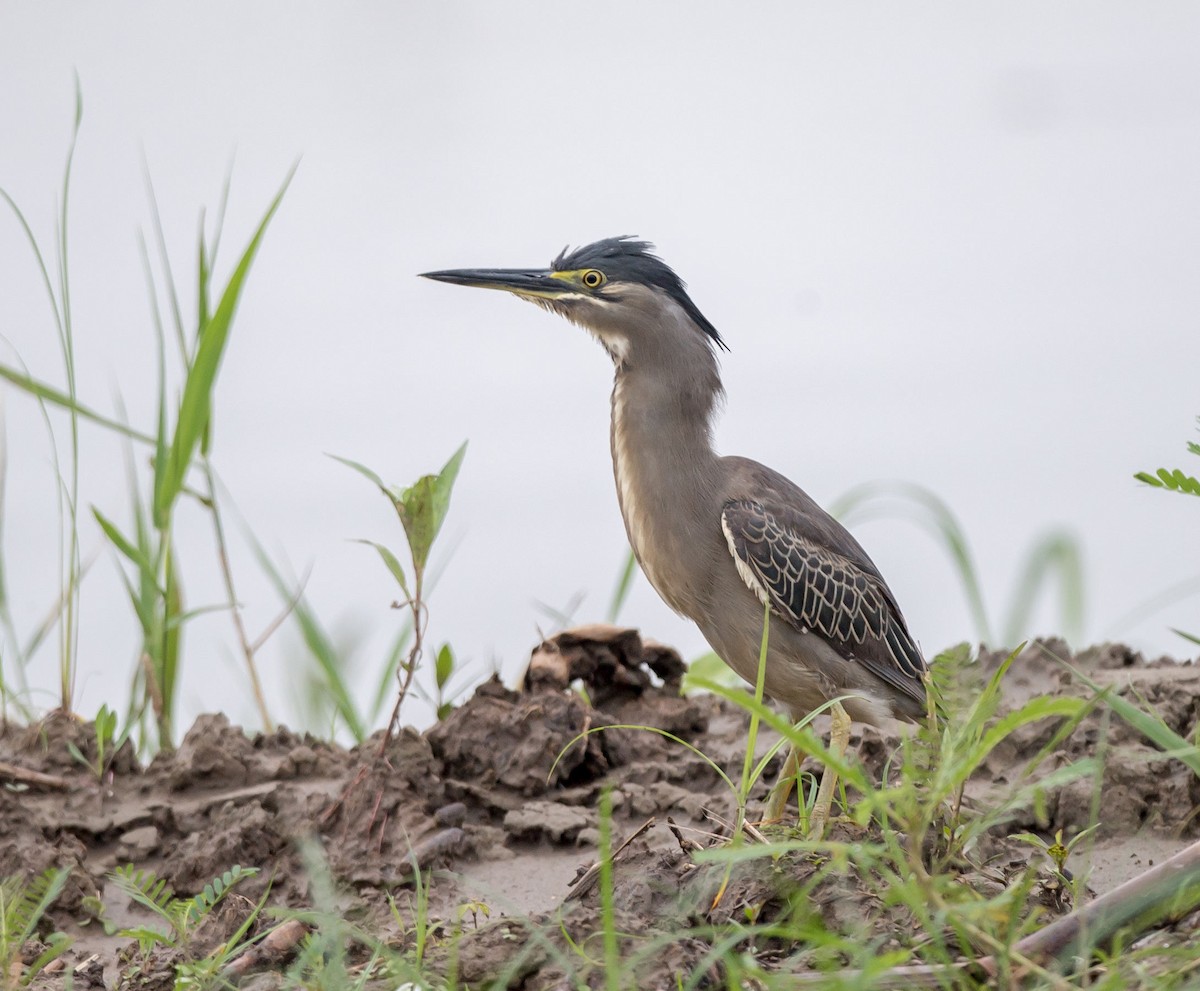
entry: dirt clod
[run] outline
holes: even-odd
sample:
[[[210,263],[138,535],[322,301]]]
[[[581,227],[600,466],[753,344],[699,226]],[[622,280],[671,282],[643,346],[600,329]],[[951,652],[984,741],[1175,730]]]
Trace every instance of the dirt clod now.
[[[0,732],[0,760],[25,771],[61,777],[65,791],[8,778],[0,795],[0,876],[30,879],[50,867],[70,867],[72,876],[46,921],[76,938],[64,961],[76,987],[171,988],[183,950],[160,950],[145,958],[128,940],[106,938],[90,917],[101,910],[124,926],[146,923],[146,914],[117,895],[105,873],[128,862],[166,879],[178,895],[192,895],[236,864],[262,871],[237,889],[186,948],[192,954],[217,946],[241,925],[269,884],[271,906],[312,909],[323,883],[309,873],[315,847],[333,883],[336,912],[398,946],[411,946],[412,936],[395,932],[387,898],[410,913],[419,869],[431,926],[425,966],[457,968],[459,982],[474,987],[502,978],[514,989],[573,987],[598,980],[601,889],[591,881],[571,896],[571,880],[598,861],[601,795],[610,796],[615,842],[646,826],[615,860],[611,906],[619,932],[640,934],[660,948],[630,963],[641,987],[675,986],[675,975],[697,975],[697,987],[719,987],[726,977],[709,941],[684,934],[691,928],[808,917],[884,948],[909,947],[918,936],[915,919],[885,897],[885,878],[830,869],[827,861],[799,852],[726,864],[700,855],[735,814],[734,797],[708,761],[656,733],[616,726],[654,726],[689,742],[737,781],[744,753],[746,716],[730,703],[679,695],[679,655],[622,627],[588,627],[557,635],[534,650],[522,692],[491,681],[427,733],[402,730],[378,759],[379,737],[349,750],[284,730],[252,739],[219,714],[199,718],[176,749],[143,767],[123,748],[103,781],[67,753],[67,741],[89,754],[92,728],[64,716]],[[956,862],[945,868],[986,899],[1025,884],[1029,909],[1049,918],[1071,910],[1073,890],[1035,848],[1005,838],[1025,830],[1051,841],[1060,828],[1068,838],[1100,817],[1089,862],[1071,861],[1098,893],[1168,857],[1199,832],[1200,779],[1099,705],[1053,745],[1037,773],[1046,774],[1085,758],[1102,761],[1102,775],[1075,779],[1013,804],[1009,822],[977,840],[989,863]],[[1069,657],[1064,643],[1047,640],[1015,660],[1005,681],[1007,711],[1037,696],[1089,695],[1055,659],[1060,655],[1115,692],[1147,700],[1181,736],[1193,733],[1200,708],[1200,668],[1143,660],[1127,648],[1109,645]],[[1039,720],[1017,730],[980,764],[964,801],[984,804],[1017,787],[1027,762],[1054,741],[1062,720]],[[226,973],[245,987],[273,988],[307,929],[295,927]],[[801,972],[839,965],[813,949],[766,940],[734,948],[770,969]],[[858,759],[879,780],[898,748],[898,736],[867,728],[852,738]],[[837,822],[831,840],[853,846],[873,827]],[[750,796],[759,809],[782,754]],[[978,677],[996,670],[1003,656],[983,654]]]

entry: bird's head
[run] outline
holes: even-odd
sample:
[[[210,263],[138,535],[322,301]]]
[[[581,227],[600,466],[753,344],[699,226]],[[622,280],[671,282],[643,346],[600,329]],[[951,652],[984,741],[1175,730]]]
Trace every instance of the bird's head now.
[[[547,269],[463,269],[423,273],[424,277],[453,284],[504,290],[555,312],[588,330],[600,341],[619,365],[633,353],[664,350],[702,342],[708,347],[726,347],[715,327],[706,319],[687,294],[683,280],[654,253],[652,244],[628,236],[602,240],[571,251],[564,249]]]

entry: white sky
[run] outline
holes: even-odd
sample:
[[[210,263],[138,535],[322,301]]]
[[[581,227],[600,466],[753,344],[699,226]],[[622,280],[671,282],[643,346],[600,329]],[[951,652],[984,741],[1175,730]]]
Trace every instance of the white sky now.
[[[235,163],[222,278],[294,160],[301,167],[263,246],[235,326],[216,398],[216,464],[255,534],[299,572],[311,566],[310,599],[329,627],[366,637],[365,672],[396,622],[389,576],[357,536],[399,544],[399,526],[378,493],[323,452],[359,459],[399,484],[438,467],[465,437],[471,442],[442,544],[455,547],[431,603],[432,641],[448,640],[480,676],[494,665],[514,678],[547,619],[535,602],[561,607],[583,592],[577,621],[602,619],[625,549],[607,452],[609,361],[577,328],[508,297],[427,283],[414,273],[443,267],[542,265],[563,246],[628,232],[654,240],[732,347],[723,364],[729,397],[718,446],[771,463],[827,503],[859,482],[897,478],[928,486],[952,506],[970,537],[994,623],[1000,624],[1029,545],[1045,530],[1065,526],[1084,545],[1088,641],[1118,637],[1150,652],[1191,653],[1167,628],[1200,629],[1197,594],[1131,620],[1128,613],[1200,571],[1200,505],[1140,488],[1131,473],[1165,464],[1200,469],[1185,448],[1200,409],[1200,7],[1189,3],[723,5],[619,3],[580,7],[451,3],[75,4],[0,4],[0,180],[49,245],[78,72],[86,105],[72,188],[70,250],[81,396],[109,412],[119,390],[135,422],[151,425],[154,341],[136,235],[149,224],[142,157],[153,178],[178,276],[191,282],[197,219]],[[34,404],[4,389],[8,465],[4,558],[18,626],[32,628],[57,595],[57,520],[48,442]],[[942,550],[909,522],[892,516],[857,526],[928,653],[973,635],[962,593]],[[81,711],[124,697],[137,635],[106,549],[83,589]],[[39,376],[62,383],[47,304],[16,223],[0,217],[0,332]],[[227,616],[199,618],[187,631],[182,721],[213,708],[255,722]],[[83,502],[129,523],[120,444],[91,428],[84,432]],[[206,519],[190,507],[178,522],[190,606],[221,599]],[[706,647],[640,578],[622,619],[694,656]],[[300,652],[290,629],[260,659],[284,720]],[[234,561],[251,628],[262,627],[280,604],[242,547]],[[1047,595],[1031,633],[1060,632],[1055,596]],[[53,648],[39,656],[30,681],[47,689],[55,680]],[[104,548],[100,532],[85,520],[85,553]]]

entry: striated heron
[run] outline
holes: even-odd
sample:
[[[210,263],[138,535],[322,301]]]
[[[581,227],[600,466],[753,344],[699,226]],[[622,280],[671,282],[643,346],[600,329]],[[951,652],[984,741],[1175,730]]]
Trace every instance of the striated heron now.
[[[891,716],[915,721],[924,715],[926,665],[889,588],[866,552],[847,530],[783,475],[754,461],[716,454],[711,440],[711,421],[723,393],[716,352],[726,344],[687,293],[683,282],[646,242],[622,236],[561,253],[548,269],[466,269],[424,273],[427,278],[454,284],[504,290],[552,311],[585,328],[602,344],[614,363],[611,446],[617,494],[629,541],[646,578],[671,608],[694,621],[716,653],[747,682],[756,684],[765,609],[771,614],[764,691],[798,719],[833,700],[830,751],[841,755],[848,741],[851,719],[873,724]],[[781,817],[798,765],[793,749],[769,803],[768,817]],[[811,832],[820,837],[829,812],[835,776],[827,767],[810,823]],[[792,412],[794,426],[804,430],[805,411]]]

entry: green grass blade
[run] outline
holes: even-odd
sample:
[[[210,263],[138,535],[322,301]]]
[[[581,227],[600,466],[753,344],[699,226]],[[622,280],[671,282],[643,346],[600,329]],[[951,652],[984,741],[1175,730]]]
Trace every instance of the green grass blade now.
[[[963,528],[947,504],[934,493],[920,485],[900,482],[865,483],[853,488],[831,504],[830,513],[847,525],[856,520],[901,515],[906,516],[935,536],[945,549],[956,571],[974,623],[978,639],[989,643],[994,642],[983,596],[980,578]],[[887,499],[898,500],[900,510],[883,505]]]
[[[168,454],[168,466],[166,480],[161,490],[156,492],[155,518],[160,527],[164,526],[174,500],[183,489],[185,477],[201,439],[209,423],[212,393],[240,297],[251,267],[268,226],[278,208],[294,174],[293,168],[272,202],[241,257],[207,326],[199,328],[197,349],[187,375],[175,430]]]
[[[120,434],[143,443],[153,443],[153,438],[119,421],[101,414],[72,398],[67,394],[7,365],[0,364],[0,376],[30,395]]]
[[[15,649],[19,649],[19,640],[11,613],[5,569],[4,532],[6,513],[7,449],[7,438],[6,421],[0,404],[0,626],[3,636],[0,640],[0,646],[5,640]],[[0,648],[0,719],[6,714],[10,691],[10,687],[4,673],[4,662],[7,652]],[[15,666],[17,675],[20,676],[23,662],[18,655]]]
[[[37,267],[51,307],[54,321],[57,328],[62,326],[62,317],[49,270],[39,244],[25,216],[16,203],[4,189],[0,187],[0,198],[5,201],[14,215],[34,255]]]
[[[1195,645],[1200,646],[1200,636],[1175,628],[1171,628],[1172,632]]]
[[[247,535],[261,566],[284,600],[294,605],[292,610],[306,646],[324,679],[325,687],[339,715],[356,742],[361,743],[367,737],[367,729],[354,701],[348,685],[343,675],[342,665],[332,639],[321,625],[314,612],[307,604],[302,595],[296,595],[254,535]]]
[[[1104,689],[1084,672],[1060,658],[1055,659],[1097,695],[1103,695],[1103,701],[1119,716],[1133,728],[1142,734],[1162,751],[1179,760],[1200,777],[1200,749],[1171,729],[1158,715],[1147,712],[1132,703],[1114,691]]]
[[[162,649],[159,657],[155,658],[162,700],[162,710],[160,714],[160,746],[171,748],[174,742],[174,715],[177,698],[177,689],[183,630],[179,619],[184,613],[182,590],[179,582],[174,547],[167,547],[163,625],[161,636]]]
[[[550,782],[559,763],[575,744],[586,739],[594,734],[610,730],[619,730],[642,731],[655,734],[682,746],[709,766],[723,782],[736,800],[738,792],[737,786],[716,761],[697,747],[680,737],[659,727],[643,724],[611,724],[609,725],[591,727],[578,734],[565,744],[556,756],[546,776],[546,781]]]
[[[153,575],[154,571],[153,566],[149,559],[143,554],[142,550],[133,543],[121,532],[117,526],[94,506],[92,510],[94,517],[107,537],[120,553],[124,556],[140,571]]]
[[[143,157],[143,173],[150,205],[156,246],[163,274],[166,292],[180,353],[183,357],[186,365],[188,353],[180,303],[167,248],[166,238],[156,194],[148,165]]]
[[[397,671],[410,646],[413,634],[411,614],[405,619],[392,643],[378,676],[369,714],[372,725],[382,716],[384,708],[395,690]]]
[[[1082,636],[1084,624],[1084,585],[1082,555],[1078,540],[1066,532],[1058,531],[1047,534],[1040,540],[1026,558],[1021,574],[1016,584],[1016,591],[1002,634],[1002,643],[1009,647],[1030,635],[1029,627],[1035,602],[1044,587],[1057,575],[1060,589],[1061,603],[1062,631],[1068,642],[1077,643]]]
[[[207,326],[211,318],[209,293],[211,276],[210,261],[207,251],[202,220],[199,243],[197,265],[198,291],[197,295],[198,321],[197,326],[202,327]]]
[[[615,623],[627,599],[637,572],[637,560],[631,548],[627,553],[626,558],[612,595],[607,615],[608,623]]]

